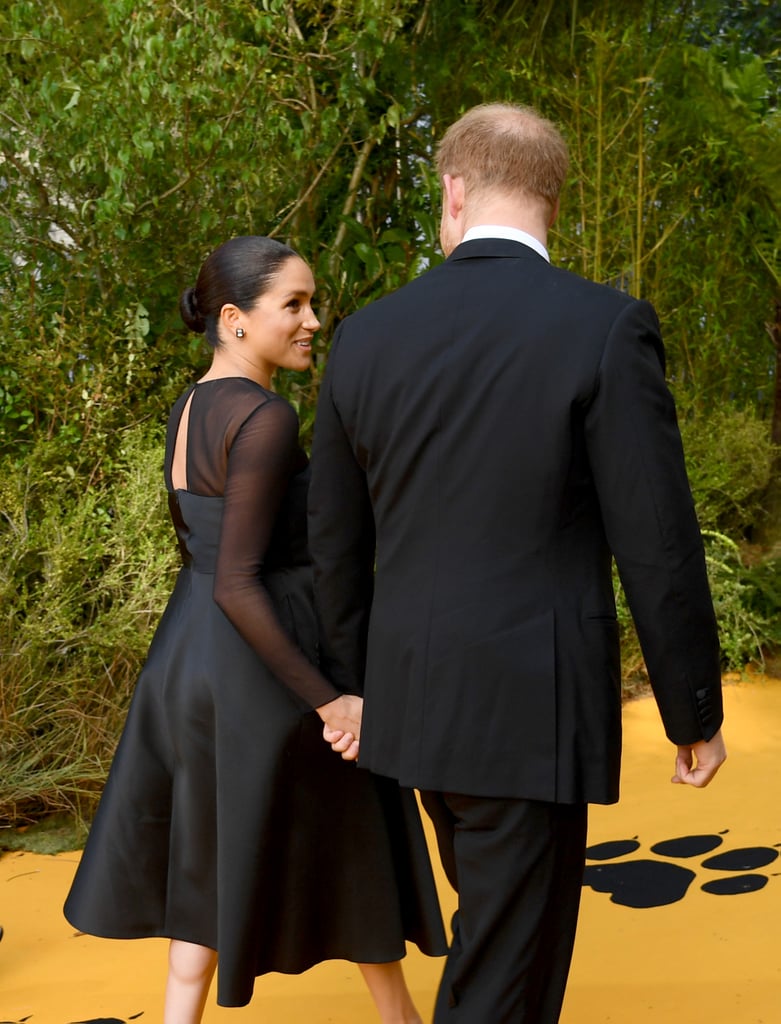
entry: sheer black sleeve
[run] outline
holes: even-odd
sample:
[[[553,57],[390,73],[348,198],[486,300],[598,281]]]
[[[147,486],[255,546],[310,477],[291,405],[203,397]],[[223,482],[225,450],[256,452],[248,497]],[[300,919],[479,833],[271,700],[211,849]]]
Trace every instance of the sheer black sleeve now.
[[[224,510],[214,586],[214,600],[245,640],[279,679],[312,707],[318,707],[339,696],[339,692],[326,680],[295,645],[284,630],[262,581],[265,556],[280,506],[295,467],[298,454],[298,422],[294,410],[283,400],[272,399],[257,408],[241,427],[230,448],[224,494]]]

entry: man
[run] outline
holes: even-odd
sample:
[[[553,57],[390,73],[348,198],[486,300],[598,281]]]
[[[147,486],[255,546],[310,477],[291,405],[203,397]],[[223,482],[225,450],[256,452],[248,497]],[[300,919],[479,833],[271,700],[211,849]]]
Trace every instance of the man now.
[[[443,192],[441,239],[447,262],[342,322],[335,336],[319,401],[312,461],[310,529],[326,671],[340,688],[365,693],[359,764],[419,790],[435,824],[443,865],[459,896],[453,941],[436,1004],[436,1024],[554,1024],[559,1018],[574,939],[584,861],[587,803],[617,801],[621,739],[619,644],[611,572],[614,555],[640,636],[650,679],[668,737],[678,747],[674,782],[706,786],[724,759],[719,649],[700,536],[688,485],[674,407],[664,380],[664,353],[652,306],[550,266],[545,245],[567,169],[567,148],[555,127],[527,108],[485,104],[466,113],[443,137],[437,157]],[[350,757],[358,747],[350,734],[328,737]]]

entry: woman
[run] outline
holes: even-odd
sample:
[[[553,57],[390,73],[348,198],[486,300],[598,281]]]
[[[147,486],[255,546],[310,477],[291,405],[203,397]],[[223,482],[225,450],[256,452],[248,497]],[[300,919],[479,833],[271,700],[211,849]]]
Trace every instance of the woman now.
[[[199,1022],[217,961],[219,1005],[240,1006],[250,1002],[255,977],[270,970],[296,974],[327,958],[359,962],[382,1022],[420,1022],[398,964],[409,938],[431,955],[442,955],[446,946],[427,850],[414,797],[387,780],[370,775],[328,749],[322,730],[351,758],[357,741],[361,698],[339,693],[317,670],[317,636],[306,540],[307,460],[297,441],[297,414],[270,386],[276,368],[308,369],[313,335],[320,326],[311,305],[315,285],[309,267],[293,250],[272,239],[252,236],[231,239],[210,255],[179,303],[184,322],[213,345],[212,366],[176,403],[169,418],[164,473],[183,565],[137,685],[112,769],[65,907],[67,920],[82,931],[108,937],[170,937],[165,1024]]]

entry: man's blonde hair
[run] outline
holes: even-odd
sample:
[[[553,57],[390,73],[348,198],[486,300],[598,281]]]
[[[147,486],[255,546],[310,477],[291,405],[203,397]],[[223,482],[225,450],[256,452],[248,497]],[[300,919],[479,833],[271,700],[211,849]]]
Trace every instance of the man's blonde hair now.
[[[566,143],[555,125],[538,114],[533,108],[500,103],[475,106],[448,128],[437,148],[436,164],[440,179],[444,174],[463,177],[466,196],[495,191],[507,194],[525,194],[546,200],[552,208],[557,200],[567,174],[569,161]]]

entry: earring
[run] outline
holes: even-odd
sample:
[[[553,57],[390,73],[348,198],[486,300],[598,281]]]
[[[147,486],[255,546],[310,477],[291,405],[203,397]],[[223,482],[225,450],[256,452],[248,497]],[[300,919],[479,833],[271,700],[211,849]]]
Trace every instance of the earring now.
[[[240,327],[236,329],[235,333],[237,338],[242,338],[245,336],[245,332],[243,328]]]

